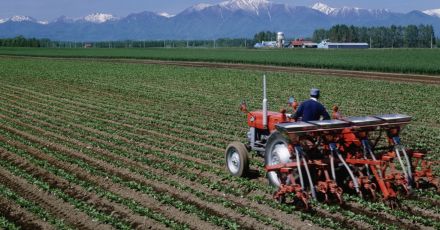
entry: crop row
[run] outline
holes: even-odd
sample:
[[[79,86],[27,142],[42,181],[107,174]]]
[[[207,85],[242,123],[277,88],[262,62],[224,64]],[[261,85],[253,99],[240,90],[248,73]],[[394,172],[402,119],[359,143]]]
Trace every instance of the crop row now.
[[[116,58],[190,61],[216,62],[239,63],[266,64],[288,66],[310,67],[317,68],[336,68],[340,69],[395,72],[423,73],[440,74],[438,59],[438,54],[437,50],[427,49],[382,49],[360,50],[330,50],[284,49],[280,50],[276,49],[272,50],[242,49],[187,49],[183,48],[167,49],[149,48],[151,49],[63,49],[41,48],[0,48],[0,54],[7,55],[33,56],[44,57],[66,57],[112,59]]]
[[[269,188],[265,185],[263,185],[264,188]],[[165,154],[160,154],[163,155]]]
[[[345,214],[350,215],[354,215],[346,212],[345,212]],[[360,218],[360,215],[358,215],[357,218]],[[344,213],[342,210],[341,213]],[[70,135],[69,134],[69,136],[70,136]],[[371,221],[370,220],[370,222],[371,222]],[[379,225],[378,224],[378,226],[379,226]]]
[[[159,180],[163,180],[163,178],[162,177],[154,176],[154,174],[148,174],[147,172],[137,169],[132,170],[135,171],[138,173],[142,172],[145,176],[145,177],[158,179]],[[225,201],[225,200],[218,197],[216,200],[217,203],[222,203],[230,206],[233,205],[229,202]],[[264,217],[258,217],[258,215],[254,214],[253,213],[251,210],[247,210],[243,208],[239,208],[239,209],[243,209],[241,210],[261,219],[264,219]],[[197,194],[198,194],[205,197],[207,196],[206,194],[196,193]],[[192,192],[196,192],[187,187],[186,190],[190,190]],[[174,186],[178,186],[178,185],[178,184],[174,182]],[[196,177],[196,175],[193,175],[192,178]],[[114,162],[116,161],[111,161],[110,159],[110,162]],[[72,146],[70,147],[74,147],[76,146]],[[145,162],[145,160],[142,161]],[[183,187],[181,186],[179,186],[179,187]],[[265,220],[268,221],[270,220]],[[71,136],[70,134],[69,136]],[[132,169],[131,167],[130,169]],[[101,152],[102,154],[102,151]],[[211,198],[212,200],[212,197]]]
[[[74,176],[80,181],[91,183],[91,188],[81,182],[72,182],[103,197],[108,188],[98,182],[98,178],[107,178],[112,185],[150,199],[150,203],[138,203],[142,208],[151,206],[152,202],[170,202],[195,205],[203,203],[202,209],[209,213],[204,217],[189,207],[180,209],[180,213],[189,212],[188,216],[215,224],[217,217],[228,219],[231,227],[239,225],[243,227],[268,225],[276,228],[295,226],[295,220],[288,221],[289,216],[310,220],[321,225],[336,228],[346,225],[367,228],[403,228],[408,222],[415,221],[414,227],[435,226],[437,205],[429,205],[427,198],[420,201],[407,201],[416,208],[404,215],[388,209],[376,208],[374,202],[362,202],[350,197],[346,207],[316,204],[316,213],[304,213],[296,211],[292,206],[278,204],[271,199],[272,190],[262,178],[256,180],[229,177],[223,169],[223,146],[230,141],[245,136],[245,118],[237,110],[235,100],[239,103],[240,99],[233,95],[255,95],[254,88],[260,88],[259,74],[242,71],[226,71],[124,64],[112,65],[69,61],[49,63],[45,61],[26,61],[31,66],[47,66],[44,70],[40,67],[27,74],[25,69],[11,69],[17,64],[6,61],[4,70],[0,70],[1,81],[0,110],[3,134],[9,140],[18,140],[21,144],[7,147],[15,153],[30,146],[42,153],[51,167],[45,169],[56,175],[58,167],[67,169],[64,179]],[[361,80],[343,81],[336,78],[331,82],[311,76],[276,74],[272,79],[273,87],[280,90],[270,92],[272,108],[281,107],[285,100],[272,100],[278,93],[287,98],[293,89],[307,89],[311,78],[320,87],[325,84],[326,94],[334,98],[322,98],[326,104],[335,99],[343,104],[348,114],[368,114],[376,109],[380,112],[395,110],[404,112],[414,108],[415,114],[421,114],[409,128],[405,137],[412,137],[415,143],[420,142],[420,147],[432,146],[435,154],[438,129],[433,124],[438,118],[433,117],[437,110],[423,111],[407,98],[403,98],[401,103],[379,100],[385,88],[390,88],[389,97],[396,96],[398,92],[410,92],[417,97],[432,94],[426,102],[436,102],[438,94],[434,86],[422,89],[417,85],[382,83],[367,93],[378,96],[367,101],[359,99],[365,97],[368,84]],[[105,198],[126,207],[133,197],[125,197],[114,190]],[[336,91],[352,87],[362,93],[338,95]],[[156,199],[158,192],[170,194],[172,199]],[[166,217],[167,211],[154,209],[156,216]],[[261,161],[252,158],[253,166],[261,170]],[[48,164],[34,154],[41,162],[32,162],[42,168]],[[191,201],[183,200],[181,194],[191,194]],[[88,169],[80,174],[72,169],[82,167]],[[259,96],[249,104],[259,104]],[[142,212],[129,208],[132,212],[142,216]],[[423,211],[427,217],[423,219],[411,215],[420,216]],[[233,219],[231,215],[242,216],[244,219]],[[422,198],[428,196],[430,192],[421,192]],[[234,87],[234,79],[240,85]],[[206,76],[207,70],[213,76]],[[177,208],[167,203],[167,207]],[[155,218],[151,218],[163,223],[159,218]],[[220,96],[226,94],[224,101]],[[121,201],[124,197],[127,203]]]
[[[422,147],[424,146],[418,145],[416,146],[418,147]],[[206,140],[204,141],[205,143],[209,141],[210,140]],[[430,135],[431,135],[431,133],[427,133]],[[420,137],[416,138],[419,139],[420,139]],[[406,132],[409,133],[409,132],[410,131]],[[433,140],[434,142],[436,141],[434,140]],[[418,134],[420,134],[419,132]],[[415,137],[414,139],[416,139]]]
[[[13,223],[9,221],[5,217],[1,216],[0,217],[0,228],[5,229],[15,230],[19,230],[20,228]]]
[[[57,151],[51,153],[61,160],[74,164],[86,170],[89,174],[96,175],[103,178],[109,178],[114,183],[119,184],[125,187],[136,190],[156,199],[162,203],[169,204],[181,210],[196,214],[201,218],[205,220],[211,221],[216,224],[233,226],[234,223],[223,218],[211,215],[208,213],[204,212],[194,205],[184,202],[161,192],[162,191],[155,191],[151,186],[151,182],[149,185],[145,184],[147,180],[136,179],[121,170],[114,170],[109,167],[103,168],[99,168],[107,165],[100,160],[94,160],[88,156],[79,152],[75,152],[71,148],[60,146],[62,145],[51,143],[48,148]],[[32,135],[30,130],[27,130],[26,138],[32,140],[32,143],[43,145],[48,139],[42,140]],[[14,129],[9,129],[21,135],[25,134]],[[102,156],[95,156],[99,159]],[[3,128],[7,128],[4,125]]]
[[[438,98],[438,94],[436,94],[435,86],[425,86],[413,85],[384,83],[381,82],[366,84],[366,81],[356,80],[351,80],[356,85],[355,89],[351,84],[344,83],[345,80],[334,79],[330,82],[322,83],[323,79],[314,79],[315,84],[323,89],[328,96],[323,96],[323,102],[330,107],[335,102],[339,104],[344,114],[350,115],[351,114],[355,115],[385,113],[389,111],[401,111],[412,114],[418,114],[415,117],[416,122],[424,122],[424,124],[435,123],[440,118],[433,116],[439,108],[422,109],[413,98],[423,98],[428,103],[434,103]],[[273,77],[274,88],[280,89],[278,98],[287,98],[292,92],[297,95],[299,91],[307,95],[306,91],[308,87],[302,87],[308,84],[306,78],[295,74],[295,81],[290,82],[285,76],[278,74]],[[405,135],[406,139],[414,146],[419,143],[428,143],[428,146],[418,145],[416,147],[428,147],[435,151],[439,148],[436,144],[436,140],[428,137],[435,137],[438,129],[426,126],[418,128],[411,125]],[[148,111],[159,111],[167,113],[164,118],[177,123],[190,117],[194,117],[194,114],[185,114],[186,109],[179,109],[179,113],[172,113],[166,110],[162,103],[157,102],[143,106],[161,105],[162,110],[145,110]],[[149,92],[143,92],[139,89],[126,95],[126,101],[135,96],[144,98],[151,95],[160,95],[163,93]],[[204,118],[190,125],[195,126],[202,124],[208,129],[220,122],[230,122],[231,118],[241,117],[237,111],[236,116],[228,116],[228,119],[220,121],[207,123],[201,122]],[[125,93],[135,87],[130,84],[120,84],[118,91]],[[413,97],[400,99],[399,101],[393,101],[398,98],[402,89]],[[105,82],[98,81],[93,83],[95,87],[107,89],[109,86]],[[227,127],[223,132],[230,132],[231,128],[236,129],[244,126],[235,124]],[[137,110],[143,113],[142,105],[138,106],[135,102],[131,110]],[[231,94],[240,94],[251,95],[248,91],[242,92],[232,90]],[[363,100],[363,95],[376,95],[368,100]],[[363,89],[368,89],[368,91],[354,94],[349,92],[362,90]],[[179,101],[175,102],[171,101],[170,105],[176,104],[180,105],[186,102]],[[129,71],[142,72],[136,66]],[[124,107],[130,103],[121,102],[117,105]],[[176,97],[184,100],[191,101],[189,97]],[[219,75],[222,71],[214,71],[215,78]],[[164,85],[170,78],[157,83]],[[231,133],[243,133],[243,128]],[[167,70],[163,75],[167,73],[172,76],[172,70]],[[249,80],[257,82],[259,79],[250,78]],[[152,116],[151,113],[146,113],[144,117]],[[100,97],[96,95],[97,100],[101,98],[105,100],[106,97]],[[200,86],[203,82],[194,81]],[[278,108],[279,102],[272,107]],[[390,98],[391,100],[382,100],[382,98]],[[85,84],[88,82],[81,82],[77,84]],[[63,97],[63,92],[60,92],[60,96]],[[220,112],[226,109],[217,109]],[[393,103],[393,108],[388,105]],[[283,85],[280,82],[288,82]],[[286,91],[286,87],[292,89]],[[341,91],[346,93],[341,95]],[[227,108],[232,108],[230,104]],[[178,100],[171,97],[172,100]],[[207,110],[210,107],[205,106]],[[76,97],[73,93],[72,97]],[[269,100],[273,101],[273,97]],[[352,103],[356,100],[356,104]],[[237,110],[234,106],[233,110]],[[170,90],[174,93],[173,89]]]

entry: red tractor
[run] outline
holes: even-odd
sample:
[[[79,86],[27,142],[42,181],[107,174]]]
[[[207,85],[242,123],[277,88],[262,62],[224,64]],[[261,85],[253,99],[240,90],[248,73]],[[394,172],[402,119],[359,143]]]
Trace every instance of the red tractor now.
[[[439,189],[438,181],[433,175],[430,163],[423,160],[425,154],[418,152],[406,151],[401,143],[399,135],[404,126],[411,121],[411,117],[399,114],[359,117],[341,117],[335,106],[333,117],[338,119],[304,122],[291,120],[284,109],[280,112],[270,112],[267,107],[266,90],[266,77],[263,76],[263,110],[249,112],[244,101],[241,106],[241,110],[246,113],[249,130],[247,134],[248,143],[232,142],[225,150],[226,168],[230,174],[234,176],[245,177],[249,170],[249,152],[253,151],[258,155],[264,158],[269,184],[277,188],[274,198],[281,202],[299,203],[308,208],[310,197],[327,202],[332,201],[342,203],[342,191],[356,193],[362,197],[375,199],[379,188],[382,199],[394,205],[398,193],[410,194],[414,186],[419,187],[423,184],[432,185]],[[382,134],[386,134],[388,144],[381,147],[378,144],[382,138]],[[289,105],[295,110],[298,105],[292,96],[289,100]]]

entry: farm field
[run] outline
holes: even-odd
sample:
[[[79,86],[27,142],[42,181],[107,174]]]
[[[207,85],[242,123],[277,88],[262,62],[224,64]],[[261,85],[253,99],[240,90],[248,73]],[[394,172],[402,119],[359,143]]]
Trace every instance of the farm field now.
[[[142,49],[138,48],[134,49],[105,49],[91,48],[87,49],[79,48],[73,49],[65,48],[61,49],[53,48],[6,48],[0,48],[0,55],[50,56],[63,57],[80,57],[121,58],[191,61],[218,62],[260,64],[316,68],[370,71],[425,74],[440,75],[440,53],[438,49],[379,49],[357,50],[329,50],[307,49],[264,49],[260,50],[256,49],[224,48],[212,49],[214,48],[152,48]]]
[[[0,228],[47,229],[146,229],[318,229],[440,229],[440,196],[431,190],[417,191],[414,198],[403,198],[399,208],[392,209],[380,203],[361,200],[353,195],[343,195],[346,202],[343,206],[317,203],[309,213],[297,210],[292,206],[278,203],[272,199],[273,188],[269,187],[264,175],[263,160],[257,157],[251,158],[251,166],[256,175],[249,179],[230,177],[224,168],[224,150],[228,143],[235,140],[244,142],[247,130],[246,118],[238,109],[241,100],[246,99],[250,110],[261,107],[261,71],[196,68],[130,63],[108,63],[89,60],[58,60],[47,58],[20,58],[0,57]],[[401,113],[413,116],[413,121],[405,130],[402,139],[409,147],[429,150],[429,159],[440,161],[440,85],[355,79],[304,74],[274,73],[268,72],[268,98],[272,111],[284,107],[288,97],[293,95],[300,101],[307,99],[310,87],[321,88],[323,104],[329,109],[336,103],[344,115],[372,115],[384,113]],[[438,162],[433,168],[439,176],[440,170]]]

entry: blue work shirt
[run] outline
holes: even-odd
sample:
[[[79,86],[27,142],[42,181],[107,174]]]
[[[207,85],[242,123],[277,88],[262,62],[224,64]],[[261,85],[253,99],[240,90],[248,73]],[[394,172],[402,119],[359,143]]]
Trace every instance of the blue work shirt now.
[[[314,98],[305,101],[301,103],[298,109],[294,115],[293,118],[298,121],[298,118],[302,117],[301,121],[307,122],[308,121],[313,121],[320,120],[321,116],[322,116],[324,120],[328,120],[331,118],[330,117],[324,106],[315,99]]]

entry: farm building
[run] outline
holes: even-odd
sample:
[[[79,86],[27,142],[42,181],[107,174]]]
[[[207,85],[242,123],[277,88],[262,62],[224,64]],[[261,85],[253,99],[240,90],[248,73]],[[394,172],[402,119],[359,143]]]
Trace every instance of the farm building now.
[[[254,46],[254,48],[273,48],[277,47],[277,42],[275,41],[264,41],[260,43],[256,43]]]
[[[365,49],[369,48],[369,44],[367,43],[338,43],[330,42],[326,40],[325,40],[318,44],[318,48],[331,49]]]
[[[307,41],[303,39],[298,39],[291,41],[291,42],[289,47],[296,48],[317,48],[318,44],[311,41]]]

